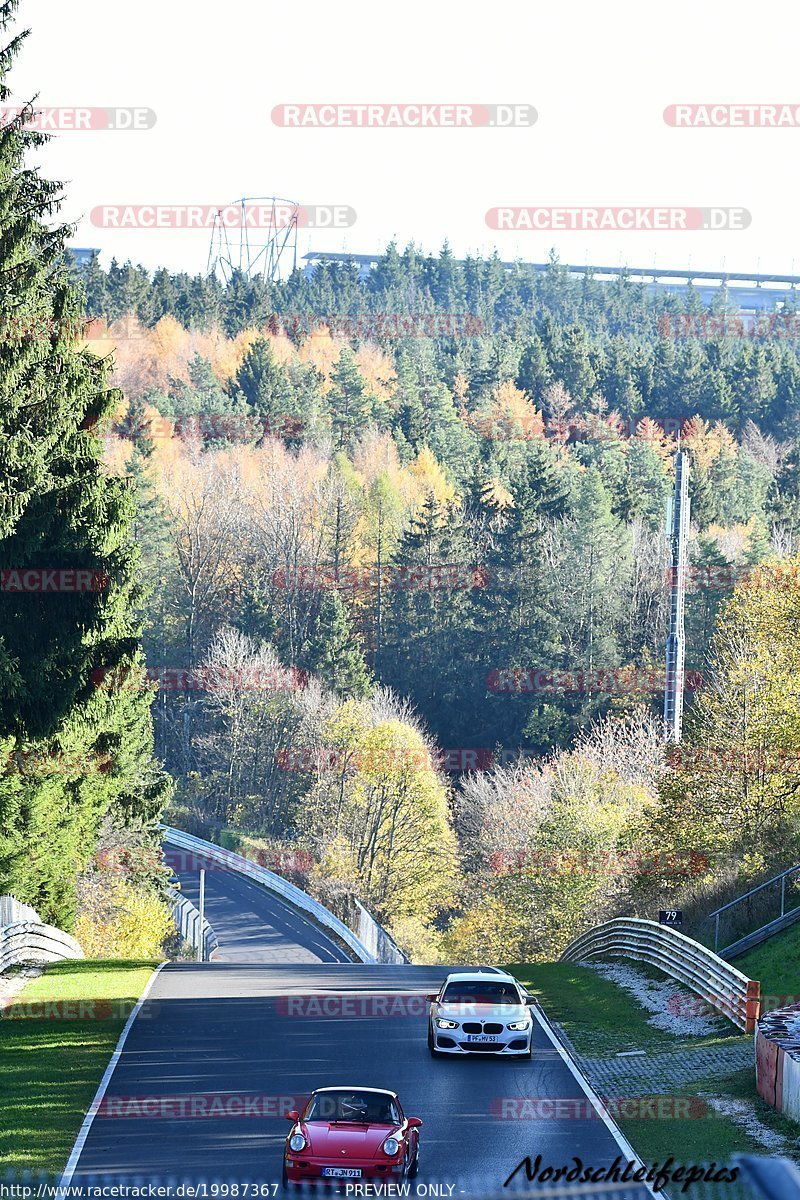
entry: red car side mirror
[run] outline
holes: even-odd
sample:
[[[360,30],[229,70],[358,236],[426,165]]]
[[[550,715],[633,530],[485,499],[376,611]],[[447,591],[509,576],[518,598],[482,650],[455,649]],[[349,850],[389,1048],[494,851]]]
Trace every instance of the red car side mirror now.
[[[407,1118],[407,1125],[409,1129],[417,1129],[421,1127],[423,1123],[419,1118],[413,1117]]]
[[[286,1119],[294,1123],[299,1120],[299,1112],[296,1110],[289,1110],[285,1115]]]

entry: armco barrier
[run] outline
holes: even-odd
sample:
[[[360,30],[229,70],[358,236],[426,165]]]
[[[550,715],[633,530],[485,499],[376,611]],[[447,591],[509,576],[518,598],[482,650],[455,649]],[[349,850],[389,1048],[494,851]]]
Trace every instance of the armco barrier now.
[[[182,938],[196,949],[199,941],[200,912],[187,898],[183,896],[174,888],[169,888],[170,901],[173,906],[171,915]],[[203,961],[209,961],[213,953],[219,945],[215,932],[204,916],[202,924],[203,932]]]
[[[32,908],[18,901],[14,896],[7,894],[0,896],[0,927],[6,926],[23,921],[30,921],[39,922],[40,918],[38,913]]]
[[[372,964],[376,963],[376,958],[352,931],[326,908],[302,890],[276,874],[239,855],[196,837],[168,827],[162,827],[164,841],[170,845],[192,853],[199,861],[208,860],[246,877],[280,896],[290,905],[308,914],[319,924],[328,929],[347,945],[359,962]]]
[[[650,920],[630,917],[614,919],[594,927],[571,942],[560,957],[565,961],[578,961],[590,956],[626,957],[649,963],[694,990],[712,1007],[727,1017],[747,1033],[754,1033],[759,1013],[760,983],[749,979],[706,947],[677,931]]]
[[[384,964],[407,964],[409,960],[386,931],[372,916],[367,909],[356,900],[355,907],[358,914],[358,925],[357,932],[360,940],[379,963]]]
[[[66,959],[80,959],[84,957],[84,953],[77,941],[68,934],[56,928],[37,921],[19,921],[0,928],[0,974],[13,966],[33,961],[48,962]]]
[[[773,1107],[796,1121],[800,1121],[800,1002],[780,1009],[771,1010],[759,1021],[756,1036],[756,1079],[757,1089],[762,1098]]]

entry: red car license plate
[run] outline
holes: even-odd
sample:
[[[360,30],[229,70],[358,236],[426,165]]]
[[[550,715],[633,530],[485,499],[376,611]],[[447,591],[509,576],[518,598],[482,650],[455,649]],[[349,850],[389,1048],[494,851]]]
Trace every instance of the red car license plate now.
[[[361,1168],[324,1167],[321,1174],[325,1177],[348,1178],[360,1178],[362,1174]]]

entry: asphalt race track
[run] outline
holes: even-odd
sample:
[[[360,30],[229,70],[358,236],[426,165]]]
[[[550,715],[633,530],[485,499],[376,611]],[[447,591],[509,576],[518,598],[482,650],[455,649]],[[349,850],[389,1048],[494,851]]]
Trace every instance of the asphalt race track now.
[[[165,846],[165,861],[171,865],[181,885],[181,892],[195,905],[199,904],[199,867],[205,865],[205,916],[216,932],[220,947],[214,956],[214,961],[228,962],[291,963],[348,963],[349,956],[315,925],[278,897],[241,876],[210,861],[206,863],[197,855],[190,855],[198,869],[189,871],[180,869],[189,856],[178,849]]]
[[[521,1097],[586,1100],[583,1090],[540,1022],[531,1061],[461,1058],[432,1060],[427,1050],[425,993],[436,989],[447,969],[436,967],[369,966],[342,962],[343,954],[318,931],[250,882],[218,870],[207,875],[206,911],[221,940],[221,960],[206,964],[170,964],[161,971],[131,1030],[76,1165],[72,1183],[108,1183],[206,1181],[212,1198],[211,1182],[273,1184],[280,1191],[282,1145],[289,1127],[283,1113],[299,1105],[314,1087],[340,1083],[395,1088],[407,1115],[422,1118],[420,1172],[410,1195],[487,1196],[502,1192],[502,1183],[524,1156],[542,1154],[542,1166],[572,1165],[575,1154],[592,1167],[608,1165],[623,1152],[602,1119],[586,1117],[589,1101],[568,1119],[520,1119],[518,1105]],[[611,1199],[649,1196],[644,1186],[615,1190]],[[521,1171],[512,1187],[534,1189]],[[189,878],[183,878],[184,893],[194,899]]]

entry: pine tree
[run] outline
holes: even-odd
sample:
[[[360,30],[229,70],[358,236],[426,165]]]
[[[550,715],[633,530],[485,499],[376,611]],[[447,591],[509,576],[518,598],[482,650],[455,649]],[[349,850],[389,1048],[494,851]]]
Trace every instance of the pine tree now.
[[[320,605],[315,633],[309,641],[305,654],[305,666],[340,696],[350,698],[363,698],[369,692],[370,682],[368,670],[350,618],[344,603],[335,591],[325,593]]]
[[[248,350],[236,375],[235,386],[244,397],[252,412],[278,426],[292,411],[292,392],[291,385],[285,370],[275,359],[269,344],[265,339],[258,339]]]
[[[0,131],[0,318],[9,332],[0,345],[0,457],[6,468],[0,484],[0,560],[3,618],[0,639],[0,748],[5,768],[0,780],[0,889],[36,906],[44,919],[69,924],[74,910],[76,872],[92,856],[102,816],[112,812],[154,825],[166,793],[165,780],[152,765],[151,691],[140,684],[142,663],[135,612],[140,593],[136,575],[137,555],[131,539],[132,500],[126,483],[104,472],[96,429],[120,400],[107,384],[107,364],[76,348],[83,302],[66,259],[64,227],[49,228],[47,222],[58,210],[59,188],[25,165],[25,152],[42,144],[43,136],[27,127],[24,114]],[[10,98],[6,75],[24,39],[23,32],[0,51],[0,101]],[[129,673],[130,687],[98,686],[110,671]],[[0,27],[5,32],[16,10],[16,0],[0,4]]]
[[[525,392],[539,405],[543,403],[545,391],[552,381],[552,375],[543,344],[538,335],[534,333],[530,338],[522,352],[516,380],[518,387]]]
[[[352,352],[348,348],[344,348],[335,367],[331,373],[331,389],[326,398],[330,409],[334,443],[337,449],[347,448],[358,435],[363,432],[370,415],[371,403],[365,384],[359,372]]]

